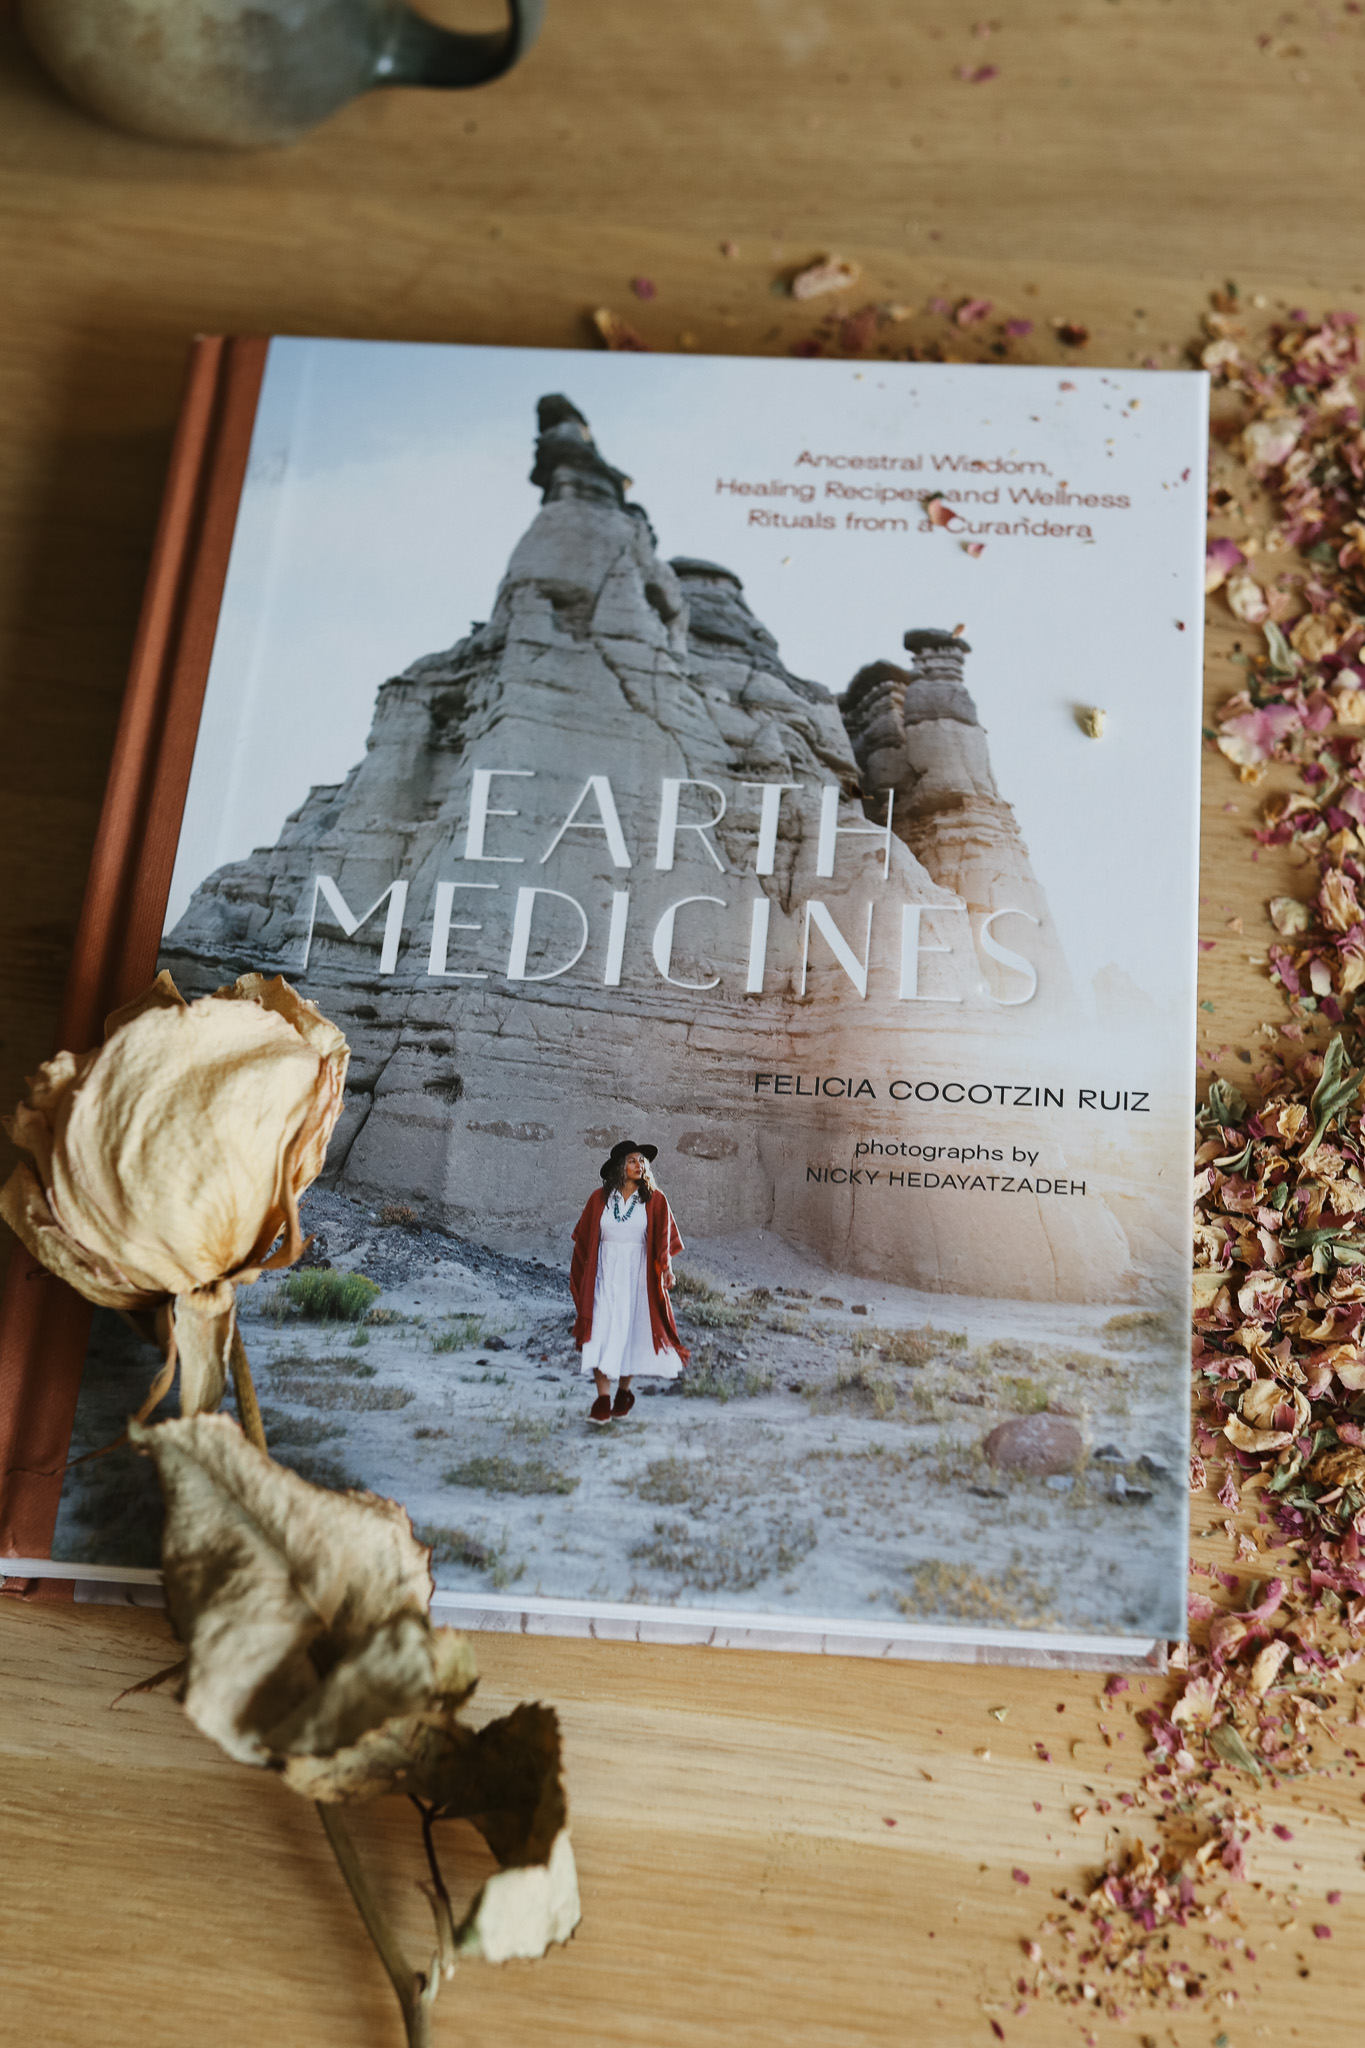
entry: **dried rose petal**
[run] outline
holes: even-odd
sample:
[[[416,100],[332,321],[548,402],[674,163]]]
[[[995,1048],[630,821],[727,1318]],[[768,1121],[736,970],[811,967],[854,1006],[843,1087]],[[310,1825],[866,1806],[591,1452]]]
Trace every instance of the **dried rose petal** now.
[[[791,296],[796,300],[805,301],[842,290],[856,282],[860,274],[860,267],[835,254],[817,259],[792,278],[790,286]]]

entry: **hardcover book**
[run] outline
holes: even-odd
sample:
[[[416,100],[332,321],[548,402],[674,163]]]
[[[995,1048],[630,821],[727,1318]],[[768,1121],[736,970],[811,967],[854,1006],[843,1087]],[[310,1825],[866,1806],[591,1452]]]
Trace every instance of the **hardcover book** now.
[[[63,1043],[94,1043],[101,1015],[165,967],[190,999],[254,970],[281,974],[343,1028],[353,1049],[344,1117],[304,1211],[305,1260],[238,1294],[272,1451],[307,1477],[396,1495],[431,1548],[440,1608],[470,1625],[877,1653],[1115,1664],[1154,1657],[1184,1626],[1187,1349],[1206,378],[1190,373],[613,355],[296,340],[200,345],[73,974]],[[90,1312],[19,1256],[3,1306],[6,1569],[95,1587],[154,1578],[159,1514],[151,1471],[126,1448],[67,1465],[117,1437],[157,1358],[112,1312]]]

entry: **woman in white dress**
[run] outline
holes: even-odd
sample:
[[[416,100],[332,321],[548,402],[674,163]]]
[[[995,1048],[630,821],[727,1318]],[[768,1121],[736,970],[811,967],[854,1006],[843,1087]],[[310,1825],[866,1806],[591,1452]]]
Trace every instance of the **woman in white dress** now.
[[[576,1313],[574,1338],[582,1353],[581,1374],[593,1377],[596,1393],[588,1419],[602,1425],[630,1414],[636,1400],[630,1382],[639,1373],[672,1380],[679,1375],[689,1354],[680,1342],[670,1296],[674,1284],[673,1259],[684,1248],[666,1199],[649,1172],[658,1147],[623,1139],[600,1169],[602,1185],[588,1200],[573,1233],[574,1249],[570,1280]]]

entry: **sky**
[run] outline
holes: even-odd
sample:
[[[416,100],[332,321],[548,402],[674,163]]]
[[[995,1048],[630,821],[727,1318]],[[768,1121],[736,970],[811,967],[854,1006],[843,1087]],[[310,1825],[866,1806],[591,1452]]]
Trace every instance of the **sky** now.
[[[509,555],[540,505],[530,481],[538,397],[564,391],[588,418],[604,457],[631,477],[665,555],[701,555],[733,569],[791,671],[838,691],[866,661],[902,660],[905,628],[961,625],[973,649],[966,668],[1001,793],[1013,806],[1079,983],[1115,962],[1163,1006],[1185,1000],[1193,972],[1207,380],[1198,373],[717,358],[282,339],[272,342],[219,625],[165,928],[170,929],[207,873],[274,840],[312,784],[339,782],[363,753],[378,686],[421,656],[450,646],[489,614]],[[826,495],[828,485],[999,491],[999,504],[964,504],[969,519],[1089,524],[1094,538],[982,534],[983,551],[969,556],[962,534],[920,530],[920,507]],[[1128,509],[1010,503],[1011,490],[1127,495]],[[920,471],[837,468],[799,461],[800,455],[922,456]],[[815,501],[730,493],[729,481],[813,484]],[[832,517],[833,530],[769,528],[750,518],[761,510]],[[1046,467],[965,472],[933,467],[935,455]],[[1102,741],[1083,735],[1075,710],[1098,704],[1108,713]],[[904,518],[910,530],[845,525]]]

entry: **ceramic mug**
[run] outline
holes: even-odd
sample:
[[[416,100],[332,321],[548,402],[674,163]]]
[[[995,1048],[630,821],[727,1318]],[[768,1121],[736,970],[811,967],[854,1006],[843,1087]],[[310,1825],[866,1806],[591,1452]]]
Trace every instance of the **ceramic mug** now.
[[[535,40],[546,0],[509,0],[507,27],[490,33],[452,32],[427,21],[400,0],[21,0],[21,20],[35,53],[77,103],[118,127],[171,142],[245,149],[292,141],[352,98],[376,85],[474,86],[494,79],[513,66]]]

